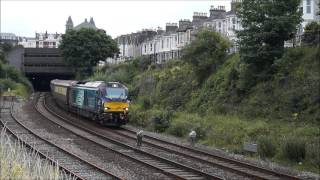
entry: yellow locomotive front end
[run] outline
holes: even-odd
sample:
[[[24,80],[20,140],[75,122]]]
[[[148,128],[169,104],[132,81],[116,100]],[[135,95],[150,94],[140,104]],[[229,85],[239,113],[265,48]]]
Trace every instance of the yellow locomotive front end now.
[[[105,95],[103,105],[104,111],[103,113],[105,118],[105,122],[110,122],[110,124],[115,124],[121,126],[119,125],[126,124],[128,121],[129,104],[128,95],[128,89],[123,85],[119,83],[115,82],[108,82],[106,88]]]

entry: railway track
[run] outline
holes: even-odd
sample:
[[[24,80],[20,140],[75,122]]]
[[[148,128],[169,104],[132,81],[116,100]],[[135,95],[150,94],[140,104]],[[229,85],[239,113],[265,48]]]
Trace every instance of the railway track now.
[[[225,157],[220,156],[200,149],[193,148],[175,143],[170,142],[159,138],[148,135],[144,135],[144,142],[142,143],[152,146],[156,148],[163,149],[169,152],[179,154],[193,159],[197,161],[210,164],[233,172],[239,174],[257,179],[294,179],[298,180],[300,178],[275,171],[243,162],[233,159]],[[130,129],[124,128],[120,128],[123,130],[115,132],[121,135],[131,139],[136,139],[136,131]]]
[[[47,108],[44,102],[41,98],[37,106],[38,111],[45,116],[56,123],[63,127],[67,128],[68,130],[75,131],[70,128],[70,124],[75,127],[91,134],[91,138],[87,139],[111,150],[135,161],[158,170],[167,175],[175,179],[224,179],[216,175],[207,173],[202,171],[171,160],[166,158],[161,157],[147,152],[128,144],[121,142],[100,134],[94,131],[89,128],[82,126],[77,122],[70,121],[69,118],[65,118],[58,114],[52,111],[52,107]],[[100,141],[102,140],[108,143],[113,145],[111,147]],[[53,114],[57,118],[60,120],[54,120]],[[65,124],[63,124],[68,122],[69,126]]]
[[[196,149],[170,142],[157,138],[151,136],[145,135],[144,138],[144,144],[155,148],[161,150],[166,151],[169,153],[176,154],[180,156],[188,158],[194,162],[198,162],[223,169],[227,171],[247,177],[255,179],[300,179],[297,177],[293,176],[257,166],[251,164],[228,158],[220,156],[198,149]],[[132,140],[134,142],[136,138],[135,135],[136,132],[128,129],[122,129],[122,131],[113,131],[109,128],[109,132],[115,133]],[[64,119],[65,118],[58,115],[59,116]],[[51,110],[52,113],[56,113],[54,112]]]
[[[39,156],[48,160],[58,167],[62,171],[69,175],[73,179],[121,179],[108,172],[89,162],[84,160],[76,155],[69,152],[60,147],[56,144],[38,135],[36,131],[27,127],[15,117],[14,104],[13,99],[8,106],[2,107],[1,118],[1,122],[2,126],[6,128],[6,131],[13,135],[17,139],[21,142],[32,151],[36,152]]]

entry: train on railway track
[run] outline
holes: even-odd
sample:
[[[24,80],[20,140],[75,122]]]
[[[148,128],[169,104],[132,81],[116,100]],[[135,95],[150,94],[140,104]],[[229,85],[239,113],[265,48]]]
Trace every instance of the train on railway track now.
[[[129,109],[128,88],[124,85],[118,82],[114,82],[94,81],[83,82],[72,80],[63,80],[55,79],[50,82],[51,93],[53,98],[59,106],[65,109],[78,115],[86,117],[98,122],[103,125],[114,126],[120,126],[125,124],[129,121],[128,117]]]

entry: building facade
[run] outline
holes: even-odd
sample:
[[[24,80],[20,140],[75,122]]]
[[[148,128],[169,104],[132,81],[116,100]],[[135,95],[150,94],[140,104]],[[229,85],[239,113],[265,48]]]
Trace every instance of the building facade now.
[[[177,58],[181,56],[181,49],[186,45],[191,43],[194,39],[196,33],[205,28],[214,31],[218,32],[225,37],[231,42],[232,46],[229,50],[230,53],[235,52],[238,50],[236,31],[243,29],[241,25],[241,19],[236,16],[236,4],[241,2],[241,0],[231,0],[231,10],[227,12],[224,6],[211,6],[208,17],[207,13],[199,12],[194,12],[192,21],[188,20],[180,20],[179,25],[175,23],[166,23],[166,31],[160,30],[148,30],[153,32],[152,35],[147,38],[143,38],[139,41],[135,41],[135,36],[140,36],[141,32],[123,35],[116,38],[120,52],[119,57],[114,62],[121,62],[135,58],[142,55],[151,57],[158,63],[163,63],[171,59]],[[319,11],[318,6],[319,0],[301,0],[301,8],[303,12],[303,21],[298,29],[298,37],[302,35],[305,25],[313,21],[319,21],[320,19],[318,13]],[[292,46],[292,42],[288,41],[284,46]]]
[[[47,31],[44,33],[35,33],[35,37],[16,37],[17,44],[21,45],[25,48],[58,48],[62,39],[62,34],[60,33],[47,33]],[[87,19],[83,20],[85,21],[74,27],[73,22],[71,16],[69,16],[65,26],[66,26],[66,31],[70,29],[73,29],[78,30],[82,28],[85,28],[98,29],[95,25],[95,23],[92,17],[91,17],[89,22]],[[11,38],[15,38],[14,36],[10,35]],[[5,33],[3,34],[7,34],[9,33]]]
[[[0,33],[0,43],[2,44],[6,43],[10,44],[14,46],[18,44],[18,41],[19,39],[15,34],[11,33]]]
[[[46,32],[44,33],[35,33],[35,37],[34,38],[22,37],[19,38],[19,44],[26,48],[58,48],[59,45],[62,38],[62,34],[54,33],[55,34],[50,34]]]

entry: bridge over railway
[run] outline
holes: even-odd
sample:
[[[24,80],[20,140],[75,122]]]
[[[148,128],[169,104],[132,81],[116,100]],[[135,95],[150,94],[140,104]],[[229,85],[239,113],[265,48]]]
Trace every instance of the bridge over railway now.
[[[49,84],[50,80],[55,79],[70,79],[74,78],[74,71],[64,63],[60,50],[56,48],[15,48],[8,54],[7,58],[10,64],[14,65],[16,68],[26,75],[28,79],[32,82],[34,89],[38,91],[42,91],[49,90]]]

